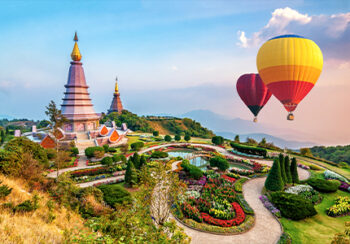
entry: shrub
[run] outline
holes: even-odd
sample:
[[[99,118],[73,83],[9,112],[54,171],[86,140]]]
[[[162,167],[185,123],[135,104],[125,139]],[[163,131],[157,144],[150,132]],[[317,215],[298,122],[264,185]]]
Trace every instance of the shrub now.
[[[212,137],[212,143],[216,145],[222,145],[224,141],[224,138],[220,136],[216,136]]]
[[[137,151],[139,151],[144,145],[144,143],[142,142],[136,142],[134,143],[133,143],[130,145],[132,150]]]
[[[287,183],[290,183],[288,184],[292,183],[292,179],[291,168],[290,163],[289,156],[286,156],[284,160],[286,174],[287,180],[286,184]]]
[[[217,167],[221,170],[224,171],[229,168],[229,164],[227,160],[224,158],[217,156],[216,156],[210,159],[210,166],[213,167]]]
[[[153,131],[153,136],[159,136],[159,131]]]
[[[203,176],[203,172],[196,166],[195,165],[191,165],[188,160],[183,160],[181,164],[181,166],[184,170],[185,171],[189,173],[190,177],[198,180],[199,179]]]
[[[244,212],[247,214],[254,214],[254,211],[253,210],[246,201],[242,195],[238,194],[237,195],[237,199]]]
[[[128,185],[132,187],[133,185],[137,184],[138,180],[138,176],[134,165],[130,158],[128,161],[126,170],[125,175],[125,181]]]
[[[89,147],[85,149],[85,155],[89,158],[94,157],[95,155],[94,153],[97,151],[101,152],[105,152],[104,151],[103,147]]]
[[[310,185],[315,189],[321,192],[325,192],[327,193],[332,192],[336,192],[339,186],[340,186],[340,182],[335,180],[328,180],[313,178],[310,179],[305,182]]]
[[[101,160],[101,164],[104,165],[105,165],[109,166],[113,164],[113,158],[111,157],[105,157]]]
[[[116,203],[117,204],[130,203],[131,201],[131,196],[129,192],[125,189],[122,186],[113,184],[114,185],[101,185],[97,187],[103,192],[103,199],[109,206],[114,207]]]
[[[322,199],[322,197],[320,193],[312,188],[311,186],[307,185],[299,185],[288,188],[284,191],[287,193],[289,193],[298,195],[307,200],[309,200],[314,204],[315,204],[319,203]]]
[[[72,147],[71,150],[70,150],[73,156],[77,156],[79,153],[79,151],[77,147]],[[48,156],[49,158],[49,153]]]
[[[279,191],[283,189],[284,185],[283,181],[282,180],[280,169],[280,164],[278,159],[275,159],[271,169],[269,173],[265,182],[265,188],[270,191]]]
[[[291,173],[292,181],[293,184],[298,183],[299,183],[299,178],[297,170],[297,163],[296,158],[293,158],[292,161],[290,168]]]
[[[164,138],[165,141],[170,142],[172,139],[170,135],[166,135]]]
[[[12,189],[13,188],[9,188],[7,185],[4,185],[0,186],[0,198],[3,198],[7,196],[11,193]]]
[[[151,154],[151,158],[164,158],[168,157],[168,153],[166,152],[159,151],[155,151]]]
[[[106,153],[109,152],[109,146],[110,145],[106,144],[102,146],[104,147],[103,148]]]
[[[176,134],[174,138],[176,141],[180,141],[181,140],[181,136],[177,134],[177,136]]]
[[[336,201],[335,199],[335,204],[326,210],[327,215],[334,217],[339,216],[346,215],[350,213],[350,198],[348,197],[337,197]]]
[[[253,155],[261,156],[266,157],[267,153],[267,150],[262,148],[250,146],[242,145],[237,143],[231,142],[230,144],[232,148],[233,148],[239,152],[240,152]]]
[[[109,147],[108,152],[114,153],[117,152],[117,149],[113,147]]]
[[[29,212],[33,211],[37,209],[34,204],[31,200],[27,200],[19,204],[15,207],[13,208],[14,212]]]
[[[282,216],[294,220],[299,220],[316,215],[317,213],[316,208],[315,210],[314,206],[311,201],[303,199],[303,198],[297,195],[287,193],[283,192],[274,192],[272,193],[271,194],[271,198],[272,202],[280,211]]]
[[[284,157],[283,154],[279,154],[279,160],[280,166],[281,176],[284,183],[285,184],[287,183],[287,179],[285,167],[284,161]]]
[[[187,133],[184,137],[184,140],[188,142],[189,141],[191,140],[191,136],[188,134]]]

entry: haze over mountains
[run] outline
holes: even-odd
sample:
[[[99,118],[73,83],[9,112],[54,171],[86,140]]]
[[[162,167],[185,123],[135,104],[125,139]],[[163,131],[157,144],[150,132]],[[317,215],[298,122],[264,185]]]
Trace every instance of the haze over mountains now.
[[[195,120],[201,123],[205,127],[212,130],[217,134],[232,140],[239,133],[241,141],[245,141],[247,137],[253,138],[258,141],[265,137],[267,141],[273,142],[277,146],[284,148],[285,147],[292,149],[298,149],[301,147],[308,147],[315,146],[316,143],[309,141],[303,141],[300,136],[305,134],[297,131],[269,125],[260,122],[256,123],[238,118],[231,118],[221,115],[215,113],[209,110],[194,110],[181,115],[178,117],[187,117]]]

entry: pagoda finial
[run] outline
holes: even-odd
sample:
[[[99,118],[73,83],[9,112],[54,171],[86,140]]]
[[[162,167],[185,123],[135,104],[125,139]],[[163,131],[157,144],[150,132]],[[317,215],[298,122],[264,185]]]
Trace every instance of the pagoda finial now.
[[[71,54],[71,57],[73,61],[80,61],[82,57],[82,56],[79,50],[77,42],[78,42],[78,39],[77,32],[75,32],[74,39],[73,39],[75,43]]]
[[[115,93],[118,93],[119,91],[118,82],[118,78],[116,77],[115,89]]]

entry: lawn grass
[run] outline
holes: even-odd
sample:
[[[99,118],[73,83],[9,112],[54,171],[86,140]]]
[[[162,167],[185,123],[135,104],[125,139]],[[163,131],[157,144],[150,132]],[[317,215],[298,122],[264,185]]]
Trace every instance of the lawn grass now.
[[[345,227],[345,222],[350,220],[349,216],[338,217],[336,218],[327,216],[325,212],[327,208],[331,207],[334,203],[335,198],[339,196],[348,196],[350,194],[339,190],[335,193],[321,194],[324,198],[322,202],[315,206],[318,214],[310,218],[298,221],[293,221],[285,218],[281,218],[281,222],[283,226],[285,231],[292,237],[292,243],[294,244],[315,243],[320,244],[325,243],[329,244],[333,238],[335,233],[343,232]]]

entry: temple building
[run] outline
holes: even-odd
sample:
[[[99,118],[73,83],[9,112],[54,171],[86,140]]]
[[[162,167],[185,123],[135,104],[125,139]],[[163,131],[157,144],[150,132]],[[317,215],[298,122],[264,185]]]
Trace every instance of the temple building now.
[[[115,91],[113,95],[113,99],[111,104],[110,109],[109,109],[107,114],[109,114],[113,112],[116,112],[120,114],[123,110],[122,102],[121,102],[119,90],[118,85],[118,78],[116,78],[115,89]]]
[[[71,55],[72,60],[71,65],[69,71],[67,84],[65,86],[66,90],[61,107],[62,114],[70,121],[64,124],[63,129],[66,133],[75,132],[83,132],[98,129],[100,116],[96,114],[92,103],[89,95],[88,88],[85,78],[84,70],[80,61],[82,57],[77,44],[78,40],[77,33],[75,33],[74,40],[75,43]]]

